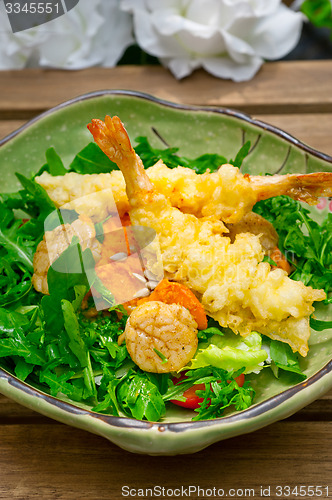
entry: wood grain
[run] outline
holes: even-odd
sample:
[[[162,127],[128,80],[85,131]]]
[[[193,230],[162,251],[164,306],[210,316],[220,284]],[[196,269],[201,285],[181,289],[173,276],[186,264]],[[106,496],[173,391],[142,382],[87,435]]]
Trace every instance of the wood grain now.
[[[16,130],[26,123],[26,120],[0,120],[0,140]]]
[[[224,106],[239,109],[249,113],[270,114],[321,112],[332,113],[332,95],[331,91],[332,71],[332,61],[296,61],[266,63],[252,81],[236,83],[229,80],[221,80],[201,70],[197,71],[189,78],[178,81],[164,68],[157,66],[122,66],[114,68],[96,68],[79,71],[69,72],[52,70],[32,69],[24,71],[2,71],[0,82],[0,119],[27,119],[55,105],[79,95],[89,92],[106,89],[131,89],[152,94],[160,98],[180,103],[199,105]]]
[[[133,455],[120,449],[101,438],[63,425],[25,426],[0,426],[1,453],[0,458],[0,470],[6,472],[5,483],[0,482],[0,498],[29,499],[107,499],[116,500],[122,498],[121,489],[124,485],[137,489],[159,485],[168,488],[195,485],[205,488],[254,488],[258,499],[261,486],[274,488],[278,485],[332,485],[332,478],[330,465],[332,429],[315,422],[303,423],[284,422],[275,424],[251,434],[218,443],[196,454],[173,457],[154,457]],[[300,451],[298,442],[303,443]]]

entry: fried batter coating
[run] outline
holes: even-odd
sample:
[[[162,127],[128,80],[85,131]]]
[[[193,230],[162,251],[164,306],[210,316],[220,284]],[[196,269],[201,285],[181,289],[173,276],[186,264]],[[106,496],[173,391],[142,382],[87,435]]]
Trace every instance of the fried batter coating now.
[[[185,307],[178,304],[167,304],[157,301],[151,301],[140,305],[132,312],[126,324],[125,333],[126,344],[128,352],[133,361],[143,370],[147,372],[166,373],[179,370],[185,366],[192,358],[196,351],[198,343],[197,334],[197,324],[191,314]]]
[[[221,326],[230,327],[234,332],[246,335],[255,330],[288,343],[294,351],[299,351],[304,357],[309,349],[307,343],[310,333],[308,317],[314,310],[312,303],[316,300],[323,300],[326,296],[324,290],[315,290],[299,282],[290,280],[286,272],[280,269],[271,271],[269,264],[262,261],[264,254],[258,235],[243,233],[236,236],[233,244],[228,237],[222,236],[221,227],[211,220],[199,219],[191,214],[186,214],[171,206],[171,202],[157,190],[144,171],[141,161],[131,146],[129,139],[121,122],[117,117],[105,117],[105,123],[100,120],[94,120],[88,126],[97,143],[110,158],[117,163],[125,178],[127,193],[131,208],[130,215],[133,224],[152,227],[158,235],[165,271],[175,280],[183,283],[196,293],[208,314],[217,320]],[[289,324],[293,327],[298,321],[302,328],[294,328],[295,334]]]
[[[238,222],[249,212],[257,201],[279,195],[285,194],[293,198],[313,204],[318,203],[318,196],[332,196],[332,173],[326,172],[307,174],[295,174],[268,176],[255,176],[243,175],[238,168],[228,164],[222,165],[217,172],[200,174],[196,174],[192,169],[180,166],[171,170],[160,161],[155,165],[147,169],[146,173],[158,192],[162,193],[170,202],[172,206],[179,208],[182,212],[192,214],[198,217],[211,217],[215,219],[219,219],[228,224],[233,224]],[[87,213],[94,221],[105,219],[109,213],[110,209],[107,192],[102,192],[111,188],[120,216],[129,210],[130,206],[125,191],[125,183],[121,172],[115,170],[109,174],[83,174],[69,173],[62,176],[52,176],[46,172],[35,178],[37,182],[44,187],[50,197],[58,207],[66,203],[71,203],[71,207],[80,213]],[[87,208],[81,206],[80,198],[93,193],[97,193]]]

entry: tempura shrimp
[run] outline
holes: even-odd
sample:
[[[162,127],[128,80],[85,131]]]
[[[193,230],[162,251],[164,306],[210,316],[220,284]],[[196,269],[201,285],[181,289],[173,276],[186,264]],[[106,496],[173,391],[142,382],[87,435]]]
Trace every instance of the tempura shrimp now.
[[[124,335],[128,352],[133,361],[143,370],[147,372],[162,373],[177,371],[184,367],[193,357],[197,349],[198,342],[197,333],[197,324],[191,314],[185,307],[178,304],[166,304],[162,302],[152,301],[140,305],[132,312],[127,321]]]
[[[298,351],[305,356],[308,349],[307,342],[310,334],[309,323],[309,316],[314,310],[312,303],[316,300],[323,300],[326,296],[324,290],[314,290],[300,282],[289,279],[286,272],[280,269],[271,272],[269,263],[262,262],[264,254],[258,235],[243,233],[236,236],[233,244],[229,238],[222,236],[223,231],[218,221],[199,219],[193,215],[184,213],[173,207],[168,199],[157,190],[146,174],[141,161],[131,146],[128,136],[119,118],[105,117],[105,123],[100,120],[94,120],[87,126],[101,149],[120,167],[125,179],[132,223],[153,228],[159,236],[160,247],[165,271],[172,276],[172,280],[184,283],[198,296],[207,313],[219,322],[220,326],[229,327],[238,334],[247,335],[254,329],[271,337],[288,343],[294,351]]]
[[[32,277],[32,284],[36,290],[44,294],[49,294],[48,289],[47,274],[50,266],[63,252],[69,245],[74,236],[78,237],[83,250],[87,248],[91,248],[93,256],[96,262],[100,257],[100,243],[95,238],[96,234],[94,225],[88,217],[81,215],[79,218],[70,224],[64,224],[57,227],[51,231],[46,231],[42,241],[38,244],[33,261],[34,273]]]
[[[164,195],[174,207],[179,208],[182,212],[192,214],[198,217],[210,217],[221,220],[226,223],[238,223],[244,215],[251,211],[254,204],[260,200],[283,194],[310,204],[317,204],[319,196],[332,196],[332,173],[324,172],[309,174],[295,174],[264,176],[243,175],[237,167],[227,164],[221,166],[217,172],[200,174],[196,174],[192,169],[180,166],[172,170],[160,161],[153,166],[147,169],[146,173],[158,192]],[[72,172],[55,178],[46,172],[36,179],[45,189],[57,206],[61,206],[65,203],[71,203],[72,207],[80,213],[81,206],[80,199],[88,194],[96,194],[96,202],[84,208],[86,214],[97,220],[101,220],[107,216],[108,205],[107,190],[112,189],[113,194],[120,216],[130,208],[125,191],[125,184],[121,172],[115,171],[108,174],[81,175]]]

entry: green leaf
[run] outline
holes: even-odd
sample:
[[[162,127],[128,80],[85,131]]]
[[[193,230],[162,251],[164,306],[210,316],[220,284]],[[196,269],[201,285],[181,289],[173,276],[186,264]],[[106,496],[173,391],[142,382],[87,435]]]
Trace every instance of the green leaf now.
[[[315,330],[318,331],[323,331],[323,330],[332,328],[332,321],[329,321],[319,320],[312,317],[310,317],[310,327]]]
[[[17,173],[16,172],[16,176],[22,185],[26,190],[32,197],[35,202],[37,202],[40,211],[40,215],[45,218],[51,212],[56,209],[55,205],[48,195],[44,188],[37,183],[33,180],[27,178],[21,174]]]
[[[20,379],[24,381],[25,381],[27,377],[31,374],[34,368],[34,364],[27,363],[24,359],[20,358],[19,357],[16,361],[15,370],[15,375]]]
[[[250,141],[247,141],[241,148],[237,154],[235,158],[235,160],[230,160],[230,162],[229,163],[239,168],[241,167],[244,160],[248,155],[249,154],[251,145]]]
[[[196,173],[201,174],[205,172],[209,169],[211,173],[218,170],[221,165],[227,163],[227,159],[223,156],[215,154],[204,154],[193,160],[188,160],[188,166],[196,171]]]
[[[49,169],[50,174],[53,176],[57,176],[66,174],[67,172],[59,155],[58,155],[53,147],[50,147],[46,152],[46,158]]]
[[[77,286],[85,287],[86,291],[90,288],[85,271],[85,266],[92,268],[92,265],[94,268],[94,261],[90,250],[88,249],[82,252],[80,245],[74,237],[73,240],[67,249],[61,254],[57,260],[53,262],[48,271],[47,278],[50,295],[57,297],[60,299],[68,299],[71,303],[75,298],[75,294],[74,287]]]
[[[304,0],[301,6],[301,10],[315,26],[320,27],[332,28],[332,8],[330,0]]]
[[[0,336],[7,336],[11,337],[15,335],[16,329],[21,329],[24,331],[28,327],[30,323],[28,319],[25,315],[18,312],[13,311],[9,311],[4,308],[0,308]]]
[[[61,300],[61,304],[64,320],[64,325],[69,338],[69,346],[72,351],[76,356],[81,364],[82,368],[84,368],[88,365],[87,354],[87,349],[85,344],[81,336],[80,331],[78,320],[75,313],[74,309],[72,305],[69,301],[65,300]]]
[[[163,355],[160,351],[155,348],[153,349],[154,351],[162,361],[162,364],[164,364],[168,362],[168,361],[167,357]]]
[[[293,352],[290,346],[286,343],[274,340],[271,340],[270,345],[270,355],[272,360],[277,368],[294,373],[298,376],[303,380],[307,378],[300,368],[298,354]]]
[[[156,386],[143,375],[137,375],[131,380],[126,397],[126,404],[131,413],[134,418],[141,420],[144,418],[150,421],[158,421],[165,412],[165,405],[162,397]]]
[[[199,349],[190,363],[190,369],[201,368],[211,366],[228,371],[235,370],[245,367],[244,372],[246,373],[257,372],[263,368],[263,363],[267,358],[267,352],[261,347],[262,343],[262,339],[260,334],[253,332],[246,337],[242,337],[231,332],[227,332],[222,336],[218,335],[214,335],[209,339],[208,344],[204,344]]]
[[[69,347],[78,359],[83,370],[85,387],[88,391],[88,395],[96,396],[97,393],[94,378],[89,352],[81,334],[79,323],[73,306],[68,300],[62,300],[61,305],[63,313],[65,329],[69,338]]]
[[[277,266],[277,263],[269,257],[270,256],[265,255],[262,261],[263,262],[267,262],[272,266]]]
[[[69,167],[69,171],[76,172],[80,174],[92,174],[107,173],[113,170],[118,170],[117,165],[108,158],[95,143],[90,143],[81,151],[77,154],[72,162]]]
[[[0,207],[0,213],[4,218],[0,226],[0,244],[7,252],[8,257],[7,260],[14,263],[21,262],[28,271],[33,272],[33,262],[34,246],[31,245],[31,241],[24,241],[20,236],[19,228],[20,226],[20,221],[16,221],[10,225],[8,224],[9,220],[8,213]]]
[[[67,383],[74,374],[75,373],[70,371],[65,373],[60,376],[53,372],[48,369],[45,369],[40,372],[39,379],[41,383],[46,383],[50,388],[51,395],[56,396],[60,393],[67,395],[73,398],[76,391],[75,390],[71,383]]]
[[[44,315],[45,326],[46,330],[56,337],[63,328],[64,326],[64,322],[61,305],[61,298],[53,295],[44,295],[41,301],[41,305]]]
[[[35,347],[22,335],[16,332],[16,337],[14,338],[1,339],[0,344],[0,357],[16,356],[20,356],[24,358],[26,362],[42,366],[45,362],[45,358],[43,352]]]
[[[141,158],[145,168],[152,166],[160,160],[170,168],[175,168],[179,166],[182,166],[191,168],[200,174],[205,172],[208,168],[212,172],[216,171],[223,164],[227,163],[226,157],[216,154],[205,154],[193,159],[178,155],[179,148],[174,147],[163,149],[152,148],[146,137],[140,136],[135,139],[138,143],[135,147],[135,151]]]

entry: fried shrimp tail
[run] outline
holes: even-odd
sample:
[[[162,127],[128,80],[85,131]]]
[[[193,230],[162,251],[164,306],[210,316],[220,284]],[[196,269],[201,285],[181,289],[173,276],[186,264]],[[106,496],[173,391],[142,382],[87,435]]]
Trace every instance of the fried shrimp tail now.
[[[110,160],[117,164],[123,174],[126,184],[127,197],[133,201],[139,194],[141,197],[143,191],[147,194],[153,192],[154,188],[153,184],[145,173],[143,164],[140,158],[135,152],[131,144],[127,133],[120,119],[116,116],[112,117],[106,116],[104,121],[97,119],[93,119],[91,123],[87,126],[93,136],[95,141],[103,152],[107,155]]]
[[[293,174],[266,176],[250,176],[249,179],[257,198],[257,201],[263,200],[280,195],[286,195],[294,199],[308,203],[310,205],[315,205],[318,201],[318,197],[328,197],[332,196],[332,172],[318,172],[307,174]]]

